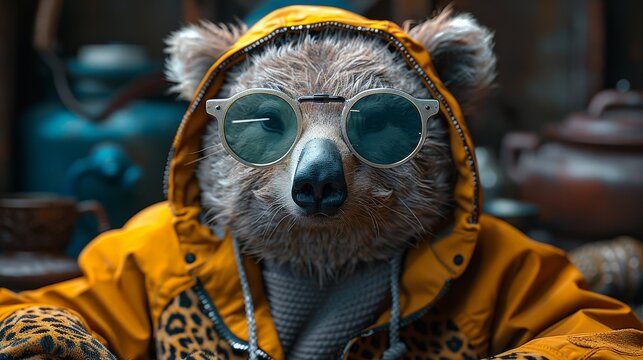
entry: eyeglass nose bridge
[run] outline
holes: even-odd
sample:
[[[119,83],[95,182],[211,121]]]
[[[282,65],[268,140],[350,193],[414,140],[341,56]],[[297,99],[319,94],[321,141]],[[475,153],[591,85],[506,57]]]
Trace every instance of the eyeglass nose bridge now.
[[[312,95],[301,96],[296,99],[300,103],[308,102],[325,103],[329,103],[333,102],[342,103],[346,102],[345,98],[341,96],[333,95],[326,93],[316,93]]]

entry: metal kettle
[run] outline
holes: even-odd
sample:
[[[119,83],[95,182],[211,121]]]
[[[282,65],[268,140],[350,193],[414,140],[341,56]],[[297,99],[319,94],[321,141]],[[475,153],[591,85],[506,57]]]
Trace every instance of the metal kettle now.
[[[20,191],[56,193],[82,200],[89,199],[98,200],[105,208],[113,226],[119,226],[141,209],[163,199],[162,179],[167,156],[173,137],[187,105],[165,97],[167,87],[160,71],[161,66],[150,61],[141,47],[124,44],[92,45],[81,48],[76,58],[62,61],[53,53],[52,34],[39,35],[39,26],[49,31],[56,26],[42,24],[55,22],[46,11],[53,2],[60,5],[61,1],[41,1],[36,29],[36,47],[52,70],[57,95],[33,105],[23,114],[19,127],[20,179]],[[68,253],[75,254],[95,235],[95,226],[80,223]]]
[[[643,238],[643,223],[640,215],[643,211],[643,93],[607,90],[596,94],[590,102],[587,112],[572,114],[560,124],[547,128],[542,137],[532,133],[510,133],[503,140],[503,162],[510,179],[518,185],[522,199],[537,205],[540,211],[540,221],[547,228],[562,235],[592,239],[608,238],[623,235],[630,235],[639,239]]]

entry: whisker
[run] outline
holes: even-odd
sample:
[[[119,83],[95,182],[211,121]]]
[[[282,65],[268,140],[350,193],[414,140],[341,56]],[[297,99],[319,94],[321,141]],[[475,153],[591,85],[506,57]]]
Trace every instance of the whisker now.
[[[210,149],[217,147],[220,144],[212,144],[214,145],[207,146],[199,150],[192,152],[188,153],[192,155],[194,154],[197,154]]]
[[[398,198],[398,199],[404,206],[415,219],[420,227],[420,229],[424,232],[425,230],[423,225],[419,219],[416,215],[406,204],[401,198]]]
[[[267,243],[267,239],[268,241],[279,227],[283,220],[291,216],[289,215],[291,214],[285,214],[274,227],[270,234],[269,234],[267,238],[264,238],[264,243]]]
[[[216,154],[217,153],[212,153],[196,159],[185,164],[185,166],[191,165],[198,162],[208,158]]]
[[[285,205],[278,205],[273,212],[272,216],[269,221],[267,225],[266,230],[265,229],[263,235],[265,238],[266,233],[272,224],[273,221],[275,217],[279,212],[281,209],[285,207]]]

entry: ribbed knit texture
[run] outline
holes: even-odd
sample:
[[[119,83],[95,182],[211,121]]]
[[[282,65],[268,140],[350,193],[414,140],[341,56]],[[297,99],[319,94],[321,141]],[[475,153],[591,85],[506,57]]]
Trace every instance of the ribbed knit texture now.
[[[266,288],[272,317],[278,332],[281,344],[287,359],[325,359],[337,356],[348,341],[360,331],[374,322],[387,305],[389,282],[389,263],[384,262],[363,267],[350,276],[337,282],[320,287],[314,279],[299,277],[291,273],[287,268],[264,262],[263,278]]]

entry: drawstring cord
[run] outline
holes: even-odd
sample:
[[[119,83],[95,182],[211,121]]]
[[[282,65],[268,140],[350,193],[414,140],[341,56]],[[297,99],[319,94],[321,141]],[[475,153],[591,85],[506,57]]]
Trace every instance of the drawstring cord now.
[[[249,360],[256,360],[258,347],[257,342],[257,334],[252,297],[249,287],[245,270],[243,266],[243,261],[236,238],[233,238],[233,244],[236,264],[240,279],[242,290],[249,335]]]
[[[400,319],[400,289],[399,278],[401,271],[401,266],[403,254],[400,254],[391,259],[390,264],[390,288],[392,300],[391,313],[391,318],[389,326],[389,348],[383,353],[382,360],[393,360],[401,358],[407,351],[406,345],[399,339]]]
[[[406,345],[399,339],[400,319],[400,288],[399,279],[403,254],[399,254],[390,260],[390,287],[392,300],[391,315],[391,320],[389,326],[389,347],[383,353],[382,360],[393,360],[401,358],[407,351]],[[241,284],[248,327],[249,337],[249,360],[256,360],[258,348],[257,341],[257,334],[252,297],[249,287],[245,270],[243,266],[243,261],[236,238],[233,241],[234,253]]]

